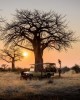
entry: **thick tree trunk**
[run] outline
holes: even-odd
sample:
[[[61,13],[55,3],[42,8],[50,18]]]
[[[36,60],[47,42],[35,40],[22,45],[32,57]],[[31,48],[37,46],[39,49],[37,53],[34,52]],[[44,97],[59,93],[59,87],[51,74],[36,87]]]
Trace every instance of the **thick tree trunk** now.
[[[36,34],[34,38],[34,41],[33,46],[34,50],[35,62],[35,71],[38,72],[40,71],[41,73],[43,69],[43,50],[41,46],[41,43],[40,34]]]
[[[42,71],[43,69],[43,60],[42,55],[41,57],[39,53],[38,56],[36,53],[35,55],[35,71]]]
[[[35,71],[38,72],[40,71],[41,73],[43,69],[43,52],[41,52],[41,51],[37,49],[38,50],[34,51],[35,61]]]
[[[15,62],[13,58],[12,60],[12,69],[14,72],[15,68]]]

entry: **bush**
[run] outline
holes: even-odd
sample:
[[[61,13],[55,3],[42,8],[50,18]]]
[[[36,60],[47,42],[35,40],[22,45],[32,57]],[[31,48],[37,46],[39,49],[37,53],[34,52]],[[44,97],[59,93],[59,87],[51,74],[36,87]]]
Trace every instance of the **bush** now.
[[[71,69],[75,71],[76,73],[80,73],[80,66],[76,64],[71,68]]]
[[[62,74],[63,73],[70,71],[70,70],[71,69],[66,66],[60,70],[62,70]]]

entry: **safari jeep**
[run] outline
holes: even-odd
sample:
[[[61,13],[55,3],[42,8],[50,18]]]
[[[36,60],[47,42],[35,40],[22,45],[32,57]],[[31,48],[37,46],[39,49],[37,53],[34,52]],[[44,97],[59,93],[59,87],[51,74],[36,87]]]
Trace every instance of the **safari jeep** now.
[[[36,72],[26,71],[28,72],[25,71],[23,72],[21,72],[21,80],[22,78],[27,80],[28,79],[38,78],[39,79],[45,78],[49,78],[54,75],[54,72]]]
[[[21,74],[21,78],[26,79],[39,78],[39,79],[46,78],[51,78],[49,77],[54,76],[54,74],[56,71],[56,67],[55,63],[48,63],[44,63],[44,66],[46,64],[48,66],[42,69],[44,70],[40,72],[41,71],[36,72],[34,71],[34,67],[31,67],[30,71],[22,71]],[[38,63],[38,65],[39,65],[39,64]]]

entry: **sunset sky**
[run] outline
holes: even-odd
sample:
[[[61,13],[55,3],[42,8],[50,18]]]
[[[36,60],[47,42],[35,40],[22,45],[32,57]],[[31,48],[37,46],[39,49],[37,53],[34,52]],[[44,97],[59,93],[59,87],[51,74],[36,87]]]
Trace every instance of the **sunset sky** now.
[[[32,10],[37,9],[42,11],[46,11],[46,12],[51,10],[63,15],[63,16],[66,15],[65,20],[66,18],[69,28],[69,29],[73,30],[75,32],[75,36],[80,38],[80,0],[0,0],[0,16],[1,16],[7,20],[8,21],[14,20],[13,19],[13,15],[15,14],[15,10],[18,9],[25,9]],[[72,43],[72,48],[70,48],[66,51],[64,50],[60,52],[56,51],[55,49],[53,50],[47,50],[47,49],[45,50],[43,58],[44,58],[44,62],[53,62],[57,64],[57,66],[59,66],[57,62],[59,62],[56,60],[61,59],[62,63],[62,66],[68,66],[70,67],[74,65],[75,64],[80,64],[80,42],[78,42],[73,44]],[[21,66],[25,67],[30,66],[28,65],[34,63],[34,54],[32,52],[26,51],[29,53],[27,57],[23,57],[25,58],[20,62],[16,63],[18,64],[16,65],[21,67]],[[1,62],[0,62],[1,65],[3,63]]]

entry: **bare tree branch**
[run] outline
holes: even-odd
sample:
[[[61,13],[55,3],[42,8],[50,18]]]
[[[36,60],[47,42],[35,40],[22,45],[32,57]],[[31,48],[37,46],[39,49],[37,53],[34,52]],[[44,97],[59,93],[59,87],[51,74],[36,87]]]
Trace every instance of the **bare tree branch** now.
[[[14,47],[10,47],[10,48],[2,50],[0,50],[0,59],[5,61],[9,63],[12,63],[12,69],[15,69],[15,62],[20,60],[22,57],[22,55],[19,49],[19,48]]]

